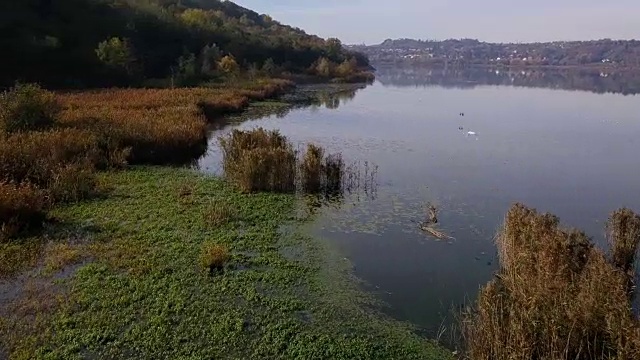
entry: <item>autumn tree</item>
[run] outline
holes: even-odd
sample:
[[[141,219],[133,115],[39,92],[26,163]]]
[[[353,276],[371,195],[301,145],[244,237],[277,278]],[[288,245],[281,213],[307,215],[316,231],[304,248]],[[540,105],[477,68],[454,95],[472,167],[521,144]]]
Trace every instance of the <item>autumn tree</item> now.
[[[323,57],[318,60],[318,61],[315,67],[315,71],[317,75],[325,77],[329,77],[332,75],[333,65],[330,60],[324,57]]]
[[[218,66],[221,71],[228,75],[235,75],[239,72],[240,68],[239,65],[235,59],[232,55],[226,55],[219,61]]]
[[[356,59],[352,57],[348,60],[346,60],[339,65],[336,69],[337,76],[344,77],[351,75],[357,71],[358,66],[357,61]]]
[[[199,9],[186,9],[180,16],[181,20],[188,25],[196,28],[205,29],[211,28],[212,24],[211,18],[207,12],[203,10]]]

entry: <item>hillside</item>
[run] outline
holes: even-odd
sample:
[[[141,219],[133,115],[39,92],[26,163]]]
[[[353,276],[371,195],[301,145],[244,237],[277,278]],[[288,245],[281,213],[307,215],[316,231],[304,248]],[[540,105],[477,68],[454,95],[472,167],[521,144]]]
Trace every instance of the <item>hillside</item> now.
[[[360,66],[368,65],[364,56],[348,53],[337,39],[326,40],[306,33],[302,30],[281,24],[266,15],[262,15],[228,1],[208,0],[8,0],[0,2],[0,46],[6,55],[0,58],[0,85],[9,85],[16,81],[37,81],[51,86],[76,87],[137,83],[150,78],[165,78],[178,75],[185,77],[209,73],[220,58],[230,54],[243,69],[285,70],[294,73],[306,70],[320,58],[325,56],[336,64],[355,56]]]
[[[490,65],[519,66],[609,66],[633,68],[640,67],[640,41],[634,40],[612,40],[608,39],[589,41],[575,41],[567,42],[563,41],[542,43],[492,43],[471,39],[453,39],[442,41],[406,39],[393,40],[389,39],[378,45],[368,46],[351,46],[353,50],[361,51],[368,55],[372,62],[383,63],[409,62],[433,64]]]

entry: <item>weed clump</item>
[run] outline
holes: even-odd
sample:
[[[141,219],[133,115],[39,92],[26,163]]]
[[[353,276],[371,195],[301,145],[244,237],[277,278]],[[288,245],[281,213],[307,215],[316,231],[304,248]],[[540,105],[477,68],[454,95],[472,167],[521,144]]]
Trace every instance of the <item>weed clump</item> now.
[[[496,278],[483,288],[475,305],[464,317],[462,327],[468,359],[640,359],[640,324],[633,314],[629,294],[629,279],[624,270],[634,263],[639,221],[636,215],[625,209],[613,214],[609,224],[609,230],[615,240],[612,259],[608,259],[603,252],[595,247],[584,233],[560,229],[558,217],[539,213],[520,204],[510,208],[497,240],[501,269]]]
[[[0,95],[0,131],[7,133],[12,133],[38,130],[42,130],[53,126],[56,121],[60,108],[59,104],[53,93],[45,90],[35,84],[17,84],[15,87],[5,92]]]
[[[202,249],[200,258],[200,262],[203,268],[208,269],[210,274],[214,274],[223,270],[225,265],[230,261],[231,257],[229,250],[225,245],[215,244],[205,244]]]
[[[276,131],[268,131],[261,128],[251,131],[244,131],[234,130],[228,135],[219,139],[223,154],[223,168],[225,178],[244,192],[266,191],[285,192],[291,192],[295,190],[296,159],[296,153],[287,138]]]

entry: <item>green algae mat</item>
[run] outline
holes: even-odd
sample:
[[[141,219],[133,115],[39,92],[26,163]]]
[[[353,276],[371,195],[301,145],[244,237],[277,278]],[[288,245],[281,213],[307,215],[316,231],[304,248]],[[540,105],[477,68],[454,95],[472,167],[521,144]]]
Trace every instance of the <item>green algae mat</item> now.
[[[359,290],[350,273],[349,264],[324,242],[304,235],[303,226],[309,219],[298,218],[295,196],[272,194],[240,194],[220,180],[188,169],[157,167],[143,167],[101,174],[101,180],[108,188],[101,198],[53,210],[54,219],[42,237],[0,247],[0,257],[6,261],[22,259],[25,268],[5,279],[0,287],[2,304],[0,311],[1,358],[39,359],[446,359],[452,357],[449,352],[414,334],[409,326],[384,317],[376,311],[375,301]],[[212,245],[228,248],[229,254],[223,268],[212,272],[202,264],[203,250]],[[224,217],[211,221],[210,214],[224,204]],[[24,256],[37,251],[38,256]]]

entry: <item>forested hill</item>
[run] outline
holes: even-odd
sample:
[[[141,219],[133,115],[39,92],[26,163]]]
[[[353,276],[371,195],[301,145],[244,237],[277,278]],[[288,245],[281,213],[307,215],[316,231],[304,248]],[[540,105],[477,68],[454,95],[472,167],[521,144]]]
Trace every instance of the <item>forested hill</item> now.
[[[11,84],[16,81],[35,81],[54,86],[80,87],[140,82],[144,79],[178,76],[214,75],[219,60],[230,54],[240,69],[272,71],[276,69],[301,73],[324,56],[337,64],[355,56],[359,66],[367,65],[367,59],[361,55],[348,52],[337,39],[326,40],[282,24],[265,15],[261,15],[229,1],[207,0],[1,0],[0,5],[0,48],[3,52],[0,62],[0,85]],[[226,70],[233,71],[236,64],[226,62]]]
[[[378,45],[368,46],[353,46],[352,49],[361,51],[367,54],[372,62],[381,63],[410,62],[438,64],[484,65],[541,66],[600,66],[634,68],[640,68],[640,40],[615,40],[607,39],[588,41],[561,41],[541,43],[494,43],[484,42],[473,39],[453,39],[441,41],[429,40],[400,39],[394,40],[389,39]]]

